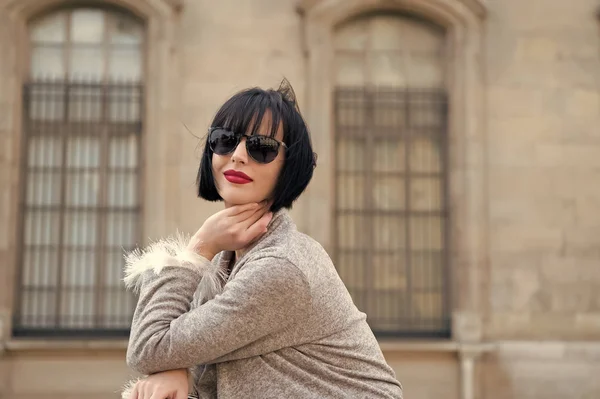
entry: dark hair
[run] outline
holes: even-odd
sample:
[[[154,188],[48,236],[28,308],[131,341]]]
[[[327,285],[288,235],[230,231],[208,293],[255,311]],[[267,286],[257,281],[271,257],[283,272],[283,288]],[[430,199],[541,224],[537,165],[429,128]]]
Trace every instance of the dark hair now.
[[[244,90],[236,94],[224,103],[215,116],[210,127],[221,127],[236,132],[247,133],[251,127],[250,134],[256,134],[266,112],[270,110],[272,121],[271,129],[269,135],[274,138],[281,122],[283,129],[283,141],[288,146],[285,150],[285,161],[274,189],[271,211],[275,212],[283,208],[291,208],[293,203],[305,189],[311,180],[316,163],[316,155],[313,151],[309,132],[305,122],[300,113],[293,90],[288,81],[284,79],[277,90],[270,89],[266,90],[257,87]],[[215,186],[212,168],[212,160],[213,152],[210,148],[207,136],[199,168],[197,178],[198,196],[209,201],[221,201],[222,199]]]

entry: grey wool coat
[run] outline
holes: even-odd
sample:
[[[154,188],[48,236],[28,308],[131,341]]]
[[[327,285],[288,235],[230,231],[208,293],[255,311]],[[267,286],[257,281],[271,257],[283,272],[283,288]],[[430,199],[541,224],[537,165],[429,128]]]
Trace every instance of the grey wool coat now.
[[[325,250],[314,240],[298,231],[286,210],[275,213],[266,233],[236,262],[230,274],[226,275],[233,252],[222,252],[212,262],[186,249],[187,240],[183,237],[158,242],[128,255],[125,281],[128,286],[139,290],[139,299],[133,319],[127,354],[127,364],[134,370],[145,375],[172,369],[186,368],[190,370],[192,395],[202,398],[320,398],[402,398],[402,388],[393,371],[386,362],[375,338],[366,321],[366,315],[357,309]]]

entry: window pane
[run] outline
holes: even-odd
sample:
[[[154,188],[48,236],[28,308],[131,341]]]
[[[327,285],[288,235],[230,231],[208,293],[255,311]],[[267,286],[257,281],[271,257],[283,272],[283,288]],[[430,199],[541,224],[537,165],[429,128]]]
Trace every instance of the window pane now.
[[[336,30],[333,44],[336,50],[361,52],[367,49],[369,38],[369,18],[361,18],[342,25]]]
[[[404,217],[398,216],[375,216],[373,222],[373,242],[375,250],[381,250],[396,251],[406,248],[406,221]]]
[[[445,99],[441,93],[423,93],[420,95],[413,95],[409,106],[410,118],[410,126],[420,129],[426,129],[425,131],[431,132],[436,130],[441,132],[445,131],[446,114],[445,107]]]
[[[71,49],[70,70],[69,76],[70,80],[83,80],[87,81],[92,80],[100,80],[103,76],[104,72],[105,58],[101,47],[75,46]]]
[[[56,284],[58,273],[58,251],[50,247],[27,247],[23,262],[23,284],[33,288],[52,287]]]
[[[118,87],[112,87],[109,93],[109,117],[110,121],[119,122],[136,122],[140,121],[140,88],[136,85],[125,84]]]
[[[66,28],[67,14],[64,12],[56,12],[33,21],[30,26],[31,40],[36,43],[64,43],[66,40]]]
[[[27,174],[27,181],[26,204],[29,206],[56,206],[60,205],[62,181],[60,172],[50,172],[34,173],[32,172]]]
[[[442,63],[438,54],[418,53],[420,54],[411,54],[410,62],[407,62],[407,69],[409,77],[408,86],[421,89],[426,88],[432,88],[443,87],[444,83],[443,68]]]
[[[59,213],[57,212],[45,211],[29,211],[25,216],[25,221],[24,242],[25,246],[51,246],[59,244],[60,234],[60,226]]]
[[[104,11],[99,9],[83,9],[79,8],[72,11],[71,41],[75,43],[102,43],[104,38],[105,27],[104,16]]]
[[[59,323],[62,328],[88,328],[93,326],[94,316],[94,298],[95,292],[87,288],[77,287],[63,287],[61,293],[61,311]]]
[[[362,215],[340,214],[337,217],[337,247],[341,249],[356,251],[357,250],[363,250],[368,249],[368,241],[365,236],[365,232],[369,221],[367,216]]]
[[[442,291],[444,278],[443,273],[443,255],[442,251],[436,250],[428,250],[424,251],[416,251],[411,254],[411,282],[413,290],[421,290]]]
[[[336,84],[340,86],[361,86],[368,82],[365,71],[365,61],[363,53],[341,52],[336,55],[336,71],[335,69]]]
[[[336,163],[338,171],[365,171],[365,160],[366,156],[365,141],[363,140],[339,139],[336,144]]]
[[[96,172],[74,172],[68,172],[67,185],[67,191],[66,204],[69,206],[79,206],[90,207],[98,205],[99,191],[99,174]]]
[[[142,24],[132,16],[125,13],[116,12],[109,15],[110,35],[110,41],[112,44],[125,45],[138,45],[142,42],[143,28]]]
[[[404,87],[410,86],[410,81],[412,77],[408,75],[408,73],[405,60],[401,54],[392,52],[371,52],[368,57],[369,69],[369,74],[368,78],[370,83],[381,86]]]
[[[134,295],[129,291],[127,291],[122,284],[116,285],[108,285],[103,288],[104,292],[103,299],[104,304],[102,318],[102,326],[109,328],[124,328],[128,329],[130,326],[133,310],[137,301]]]
[[[336,98],[337,103],[336,110],[336,135],[344,135],[348,133],[355,134],[361,132],[364,136],[364,130],[367,126],[367,108],[366,99],[362,91],[351,89],[339,89]]]
[[[443,236],[444,221],[441,217],[434,216],[430,217],[412,217],[410,220],[410,230],[411,250],[431,250],[442,251],[444,243]]]
[[[117,167],[136,168],[138,165],[138,136],[134,134],[124,137],[119,137],[111,138],[110,144],[109,163],[109,167]]]
[[[413,293],[412,299],[413,309],[413,314],[418,315],[415,318],[421,328],[441,327],[443,323],[444,306],[443,305],[444,298],[441,291],[425,291]]]
[[[439,178],[413,178],[410,183],[410,202],[411,210],[420,211],[434,211],[441,210],[443,201],[441,186],[441,182]]]
[[[366,272],[370,273],[369,262],[366,262],[366,251],[339,251],[337,265],[339,269],[339,274],[341,278],[350,292],[357,289],[363,290],[367,288],[365,274]]]
[[[374,144],[375,154],[373,158],[374,164],[374,171],[379,172],[401,172],[405,171],[406,155],[406,146],[404,140],[400,139],[394,139],[390,140],[376,140]]]
[[[137,174],[133,173],[118,172],[114,172],[108,174],[108,206],[115,207],[134,207],[137,203]]]
[[[75,212],[65,215],[65,239],[64,241],[65,245],[80,246],[94,246],[96,242],[97,223],[97,218],[95,213],[87,212]]]
[[[28,167],[60,167],[62,164],[62,139],[57,137],[49,136],[34,136],[29,139],[28,156]]]
[[[370,33],[371,45],[374,50],[384,50],[390,52],[400,52],[403,48],[403,43],[405,40],[404,30],[406,29],[406,19],[393,16],[378,16],[370,19]]]
[[[110,287],[120,287],[122,284],[124,264],[125,264],[122,250],[115,250],[107,251],[106,258],[106,263],[104,271],[104,281],[102,285]]]
[[[59,121],[64,119],[65,95],[65,89],[63,85],[58,84],[54,85],[40,84],[41,85],[31,86],[29,94],[30,99],[29,106],[29,117],[35,121]],[[41,125],[39,128],[45,133],[45,125]]]
[[[64,251],[63,254],[64,258],[62,268],[62,278],[61,283],[63,286],[82,287],[92,290],[95,284],[96,277],[95,273],[96,267],[96,255],[92,248],[79,248],[75,247]]]
[[[67,167],[70,168],[82,167],[95,168],[99,167],[100,157],[100,139],[93,137],[72,137],[68,139],[68,146]]]
[[[373,184],[373,199],[375,208],[383,210],[401,210],[406,208],[406,194],[405,179],[394,177],[375,177]]]
[[[49,78],[55,79],[64,77],[65,71],[64,47],[60,46],[34,45],[31,50],[31,76],[36,79]]]
[[[406,126],[410,115],[407,119],[406,104],[406,97],[407,97],[403,91],[397,91],[389,98],[384,97],[381,93],[377,93],[379,98],[376,98],[373,108],[373,124],[378,128],[377,131],[381,132],[385,132],[390,135],[397,136],[403,136],[407,134]]]
[[[372,263],[372,273],[373,287],[377,289],[386,290],[395,290],[404,291],[407,287],[407,281],[405,268],[406,264],[404,252],[384,252],[380,253],[376,252],[373,256]]]
[[[337,191],[336,196],[338,209],[345,210],[354,210],[365,209],[366,206],[365,201],[365,188],[366,180],[363,175],[355,175],[343,174],[338,176],[337,181]]]
[[[142,71],[141,70],[141,50],[137,47],[112,47],[110,56],[109,75],[110,79],[118,80],[137,81],[141,80]]]
[[[410,169],[414,172],[418,172],[441,173],[443,169],[442,166],[441,149],[439,143],[432,139],[427,137],[412,137],[410,143]]]
[[[22,299],[22,308],[21,312],[23,321],[30,327],[51,327],[55,324],[56,308],[56,289],[48,288],[42,288],[33,287],[31,288],[23,288]]]
[[[98,85],[92,85],[79,84],[72,86],[69,90],[69,120],[74,121],[98,121],[102,119],[103,99],[103,88]]]
[[[137,213],[131,212],[110,212],[107,214],[106,241],[107,246],[119,251],[122,257],[122,250],[135,247],[137,244],[137,239],[138,217]]]

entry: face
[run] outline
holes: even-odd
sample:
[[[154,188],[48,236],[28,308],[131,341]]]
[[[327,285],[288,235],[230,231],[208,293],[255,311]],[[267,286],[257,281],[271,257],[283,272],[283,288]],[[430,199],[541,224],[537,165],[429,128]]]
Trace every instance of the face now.
[[[226,207],[254,202],[260,202],[271,197],[284,162],[284,147],[280,146],[278,155],[272,162],[265,164],[258,163],[249,156],[246,149],[246,138],[241,138],[240,143],[232,154],[224,155],[213,154],[212,159],[213,174],[217,190],[225,203]],[[256,134],[268,135],[271,129],[271,115],[267,111]],[[278,142],[283,142],[283,128],[280,123],[275,138]],[[249,178],[239,177],[240,172]],[[251,127],[245,134],[251,134]]]

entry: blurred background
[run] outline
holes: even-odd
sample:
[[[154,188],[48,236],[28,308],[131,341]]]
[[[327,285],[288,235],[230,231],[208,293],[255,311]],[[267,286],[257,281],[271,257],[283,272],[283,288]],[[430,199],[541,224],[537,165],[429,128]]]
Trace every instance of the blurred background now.
[[[132,375],[123,361],[135,299],[122,285],[123,251],[181,230],[191,234],[222,205],[206,203],[196,197],[195,180],[202,141],[214,113],[229,96],[249,86],[276,87],[285,76],[294,87],[320,160],[312,183],[291,212],[300,229],[317,239],[329,252],[358,307],[365,312],[386,357],[411,399],[600,398],[600,167],[600,2],[594,0],[151,0],[0,0],[0,399],[115,399],[121,386]]]

